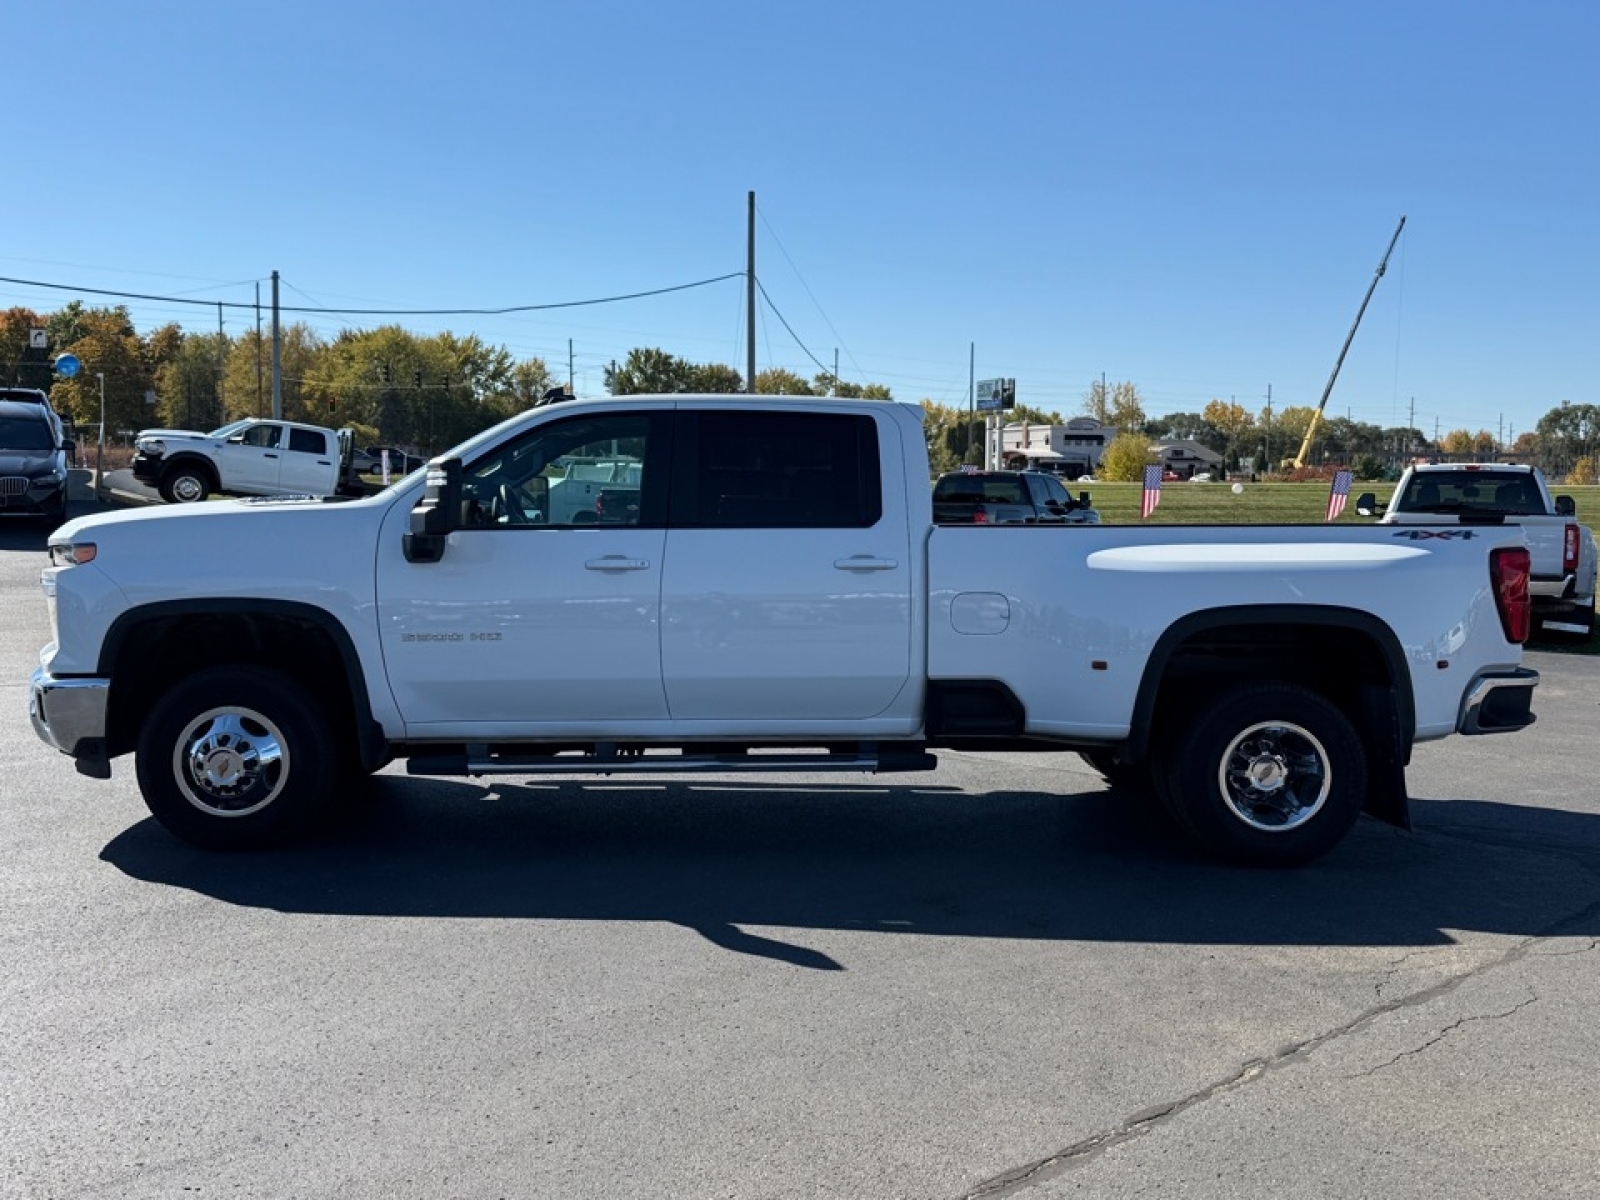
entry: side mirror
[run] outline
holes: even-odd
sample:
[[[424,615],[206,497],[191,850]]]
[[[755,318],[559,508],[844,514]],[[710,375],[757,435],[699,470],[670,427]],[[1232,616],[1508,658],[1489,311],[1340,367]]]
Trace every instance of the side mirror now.
[[[1087,508],[1091,507],[1091,499],[1089,491],[1081,491],[1078,496],[1078,506],[1082,508]]]
[[[410,531],[403,536],[402,547],[407,561],[415,563],[433,563],[442,558],[448,534],[461,525],[462,464],[460,458],[444,458],[430,461],[428,467],[426,492],[410,513]]]
[[[1570,495],[1555,496],[1555,514],[1561,516],[1575,516],[1575,501]]]
[[[1376,515],[1377,505],[1375,494],[1370,491],[1362,494],[1357,498],[1356,507],[1358,514],[1364,517],[1370,517]]]

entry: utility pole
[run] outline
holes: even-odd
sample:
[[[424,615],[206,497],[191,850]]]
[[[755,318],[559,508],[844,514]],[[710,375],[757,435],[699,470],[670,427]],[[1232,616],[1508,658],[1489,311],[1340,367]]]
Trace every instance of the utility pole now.
[[[839,368],[838,361],[839,350],[835,347],[833,359],[833,371],[830,389],[830,396],[838,397]]]
[[[976,416],[975,401],[975,341],[969,344],[969,411],[968,444],[963,457],[963,462],[971,461],[971,454],[975,439]]]
[[[573,340],[569,337],[568,346],[568,363],[569,369],[568,376],[567,391],[569,395],[575,395],[574,363],[573,350]]]
[[[1264,468],[1266,473],[1271,473],[1272,465],[1271,439],[1272,399],[1272,386],[1269,382],[1266,395],[1265,422],[1265,431],[1263,455]]]
[[[755,321],[756,317],[755,228],[755,191],[748,192],[747,269],[747,333],[748,337],[747,360],[747,393],[752,394],[756,393],[756,336]]]
[[[257,417],[264,415],[263,374],[261,356],[262,333],[260,292],[259,281],[255,282],[255,322],[257,338],[255,346],[255,358],[257,402]]]
[[[223,304],[218,301],[218,378],[217,389],[218,411],[218,425],[226,423],[225,385],[226,365],[226,345],[223,320]]]
[[[271,356],[271,382],[272,416],[275,421],[283,419],[282,398],[280,314],[279,305],[279,271],[273,270],[271,276],[272,291],[271,300],[272,349]]]

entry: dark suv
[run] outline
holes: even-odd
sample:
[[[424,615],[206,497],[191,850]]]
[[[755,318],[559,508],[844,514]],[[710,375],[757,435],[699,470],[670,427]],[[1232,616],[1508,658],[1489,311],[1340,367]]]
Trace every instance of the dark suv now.
[[[29,400],[0,398],[0,516],[26,516],[42,518],[53,526],[66,520],[68,457],[61,423],[49,407]]]

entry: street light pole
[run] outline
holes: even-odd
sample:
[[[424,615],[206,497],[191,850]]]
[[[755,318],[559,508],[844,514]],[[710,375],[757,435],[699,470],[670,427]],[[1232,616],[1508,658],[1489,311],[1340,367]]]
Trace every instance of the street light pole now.
[[[106,403],[105,398],[105,377],[103,372],[97,372],[100,396],[100,413],[99,434],[97,448],[95,484],[96,501],[104,502],[103,471],[103,455],[105,444]]]

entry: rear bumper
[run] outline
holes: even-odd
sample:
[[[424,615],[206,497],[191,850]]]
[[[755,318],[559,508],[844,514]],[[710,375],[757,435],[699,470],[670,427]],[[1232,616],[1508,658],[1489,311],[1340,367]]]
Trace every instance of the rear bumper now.
[[[100,778],[109,777],[109,760],[106,741],[106,716],[110,679],[88,677],[57,678],[50,675],[42,667],[34,671],[30,681],[29,713],[35,732],[47,744],[74,758],[80,772]]]
[[[1539,681],[1538,672],[1527,668],[1517,668],[1511,671],[1487,673],[1476,678],[1465,694],[1457,724],[1457,731],[1463,734],[1483,734],[1515,731],[1533,724],[1536,718],[1531,709],[1531,696]]]

